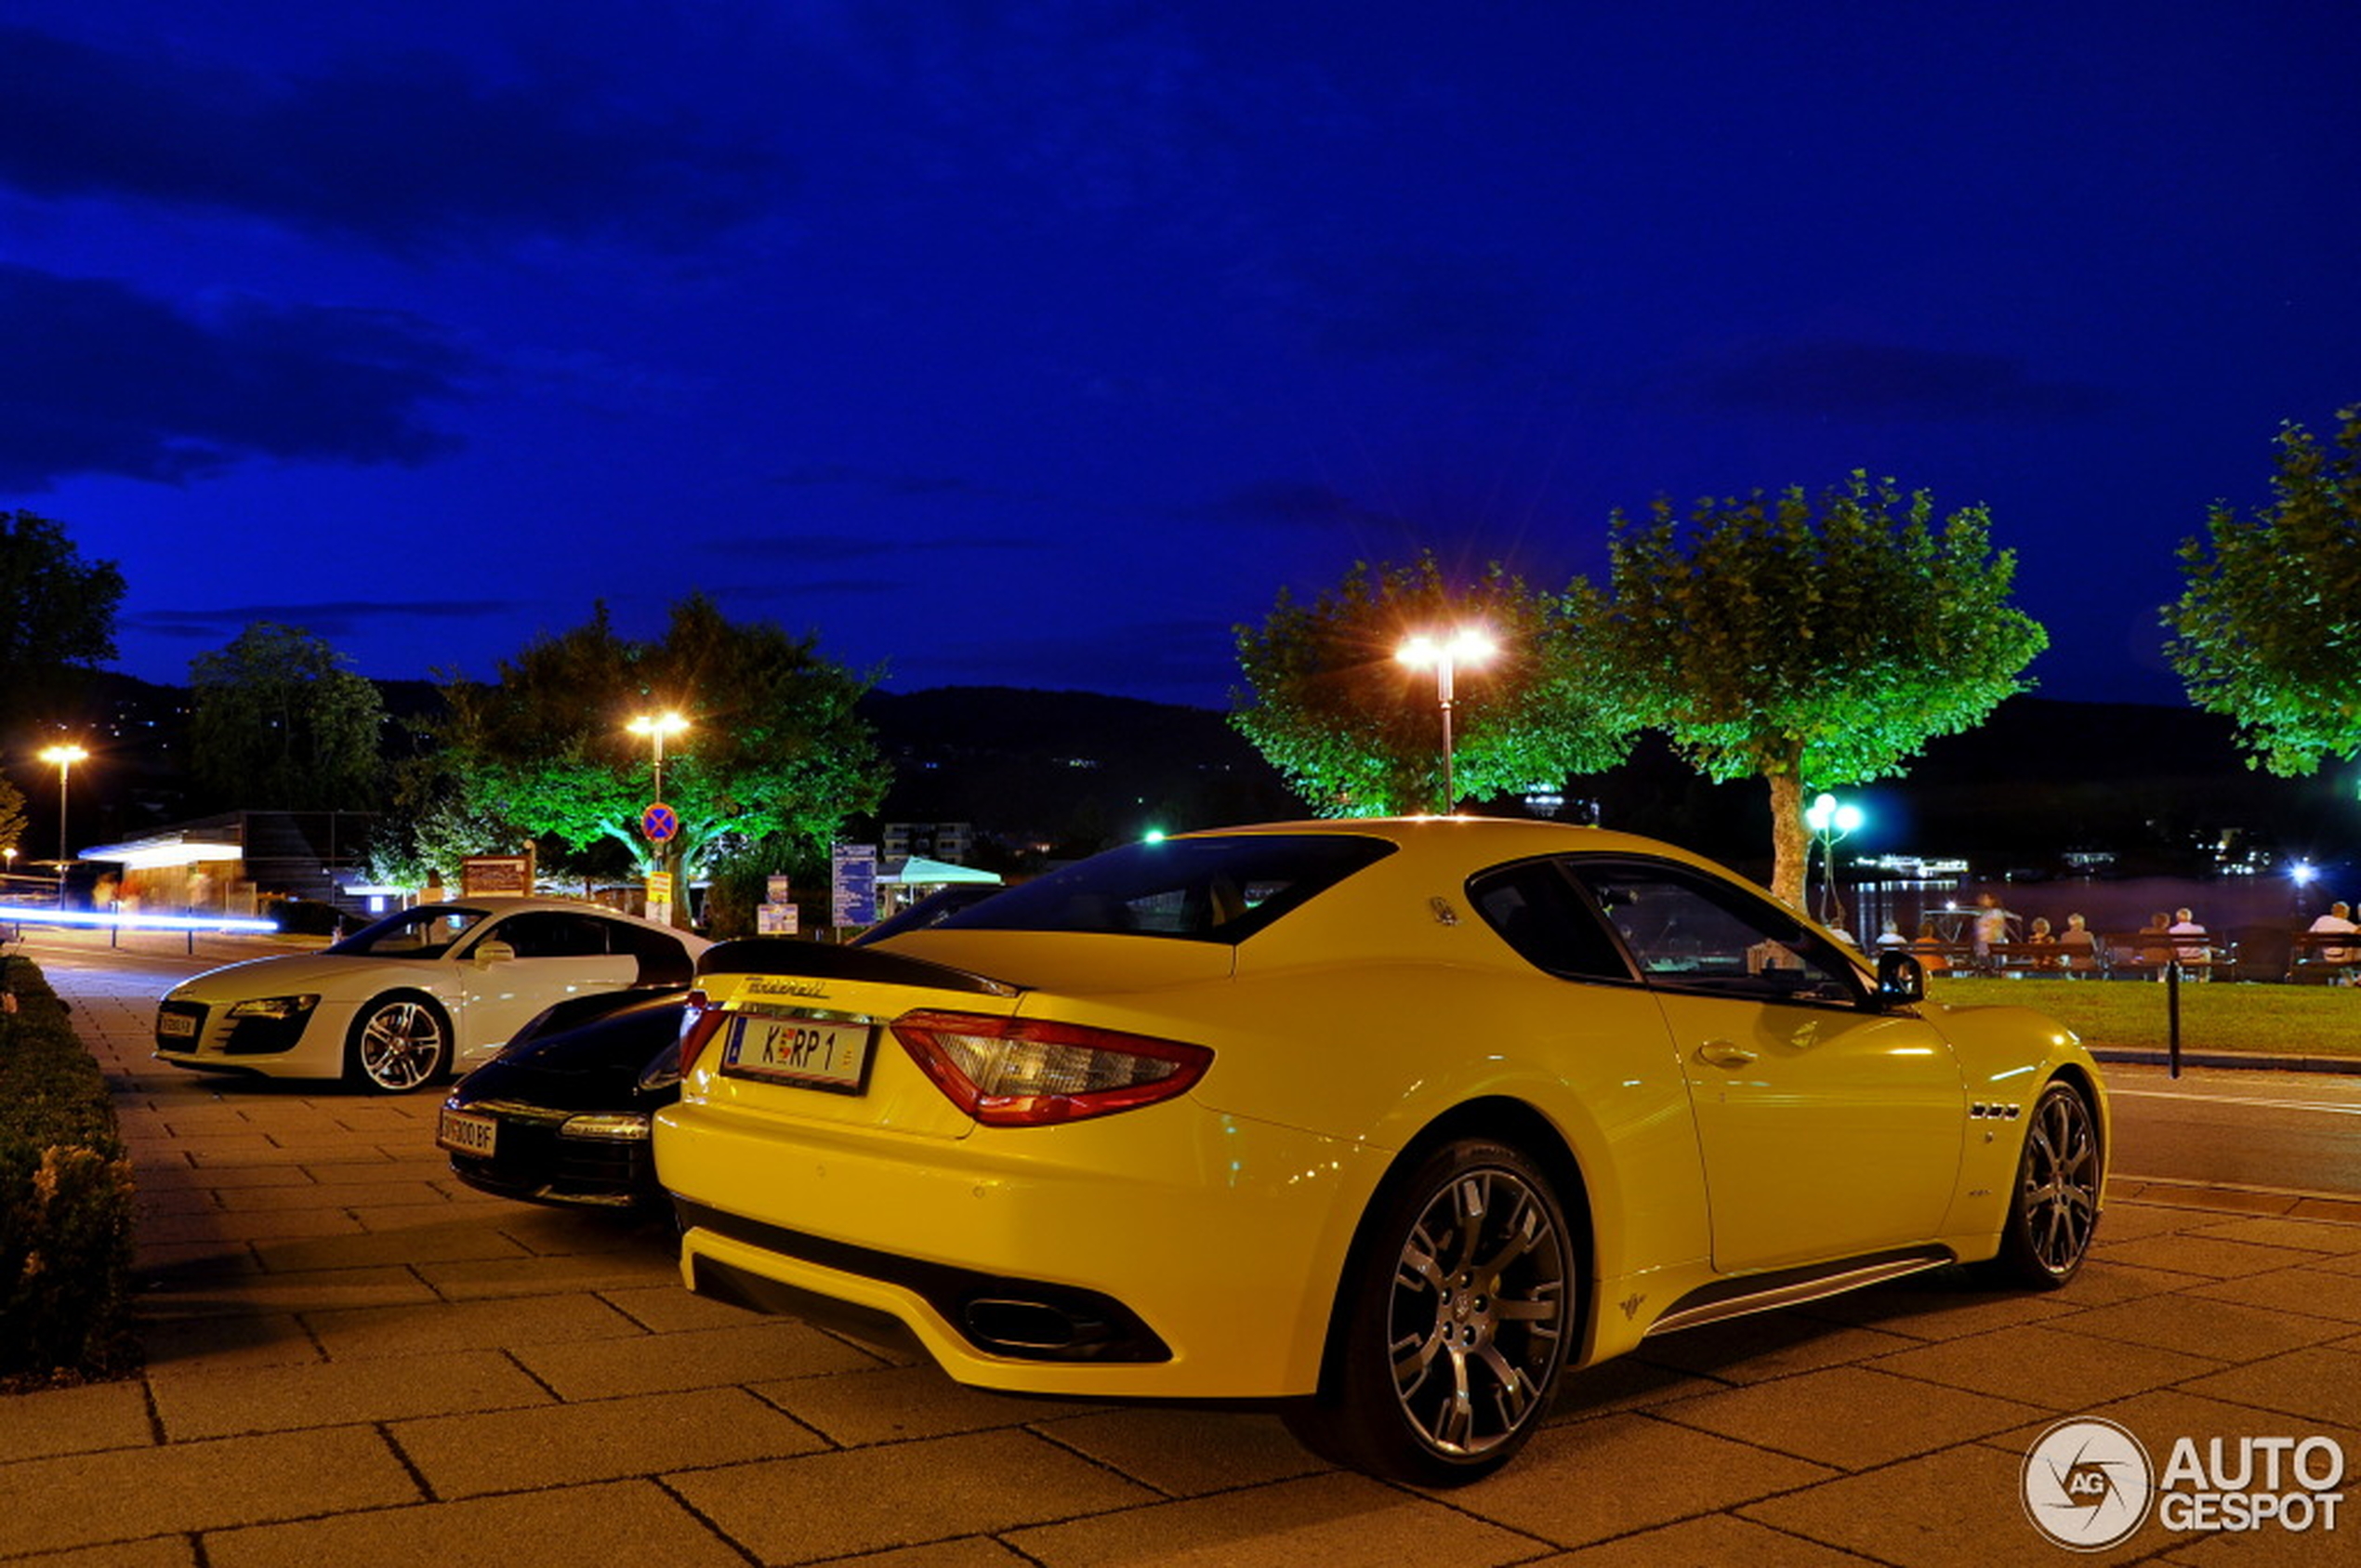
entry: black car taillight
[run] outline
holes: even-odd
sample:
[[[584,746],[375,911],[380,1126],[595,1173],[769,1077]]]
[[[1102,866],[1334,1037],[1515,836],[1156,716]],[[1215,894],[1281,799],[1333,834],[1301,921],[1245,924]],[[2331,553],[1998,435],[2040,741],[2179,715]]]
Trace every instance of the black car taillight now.
[[[1151,1105],[1183,1094],[1202,1077],[1214,1054],[1205,1047],[1072,1024],[930,1010],[906,1014],[892,1024],[893,1033],[916,1062],[944,1093],[978,1122],[994,1126],[1042,1126],[1079,1120]]]

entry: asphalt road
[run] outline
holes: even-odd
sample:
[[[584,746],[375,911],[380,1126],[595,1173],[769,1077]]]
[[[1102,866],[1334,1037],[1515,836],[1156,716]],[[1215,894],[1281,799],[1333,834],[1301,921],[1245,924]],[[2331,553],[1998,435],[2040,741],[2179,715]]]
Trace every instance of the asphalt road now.
[[[2361,1196],[2361,1076],[2190,1068],[2178,1082],[2157,1068],[2110,1063],[2105,1070],[2117,1118],[2114,1171],[2120,1177],[2277,1192]],[[200,936],[192,943],[179,935],[139,933],[111,945],[105,933],[26,929],[23,938],[6,945],[56,972],[71,969],[107,977],[107,986],[160,995],[180,978],[226,962],[296,949],[273,939]]]
[[[2104,1070],[2115,1114],[2116,1150],[2113,1169],[2119,1175],[2259,1190],[2361,1195],[2361,1076],[2189,1068],[2176,1083],[2162,1068],[2112,1064]]]

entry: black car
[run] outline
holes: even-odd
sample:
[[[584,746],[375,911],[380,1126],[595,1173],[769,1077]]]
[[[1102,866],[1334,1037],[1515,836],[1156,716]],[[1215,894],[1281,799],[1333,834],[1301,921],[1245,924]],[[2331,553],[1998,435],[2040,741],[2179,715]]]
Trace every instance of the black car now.
[[[437,1143],[448,1153],[454,1173],[473,1188],[508,1197],[557,1205],[627,1207],[662,1203],[649,1143],[653,1113],[678,1098],[677,1052],[686,991],[641,991],[572,997],[537,1014],[495,1058],[456,1084],[439,1114]],[[863,944],[934,923],[999,889],[988,885],[956,885],[917,903],[856,939]]]
[[[678,1097],[677,1049],[686,992],[572,998],[536,1016],[497,1056],[459,1082],[442,1107],[436,1140],[449,1154],[454,1173],[472,1187],[504,1196],[553,1204],[622,1207],[660,1201],[649,1142],[653,1112]]]

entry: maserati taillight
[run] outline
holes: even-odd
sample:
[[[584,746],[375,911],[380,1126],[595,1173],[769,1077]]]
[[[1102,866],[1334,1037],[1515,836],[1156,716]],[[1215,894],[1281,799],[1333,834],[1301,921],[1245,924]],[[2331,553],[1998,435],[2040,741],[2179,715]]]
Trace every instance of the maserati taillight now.
[[[1063,1023],[928,1010],[906,1014],[892,1024],[893,1033],[916,1062],[946,1095],[980,1123],[995,1126],[1037,1126],[1069,1122],[1138,1108],[1177,1097],[1197,1083],[1213,1058],[1209,1048],[1188,1044]]]
[[[687,995],[679,1039],[678,1071],[681,1081],[689,1079],[703,1050],[719,1032],[728,1016],[724,1009],[713,1004],[702,990],[692,990]]]

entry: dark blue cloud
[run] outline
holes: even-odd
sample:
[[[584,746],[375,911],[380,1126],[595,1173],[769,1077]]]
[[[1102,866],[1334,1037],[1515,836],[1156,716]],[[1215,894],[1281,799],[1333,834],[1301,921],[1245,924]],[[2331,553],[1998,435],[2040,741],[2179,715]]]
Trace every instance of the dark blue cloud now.
[[[1998,355],[1926,349],[1891,344],[1832,340],[1777,344],[1750,351],[1704,376],[1698,391],[1716,411],[1865,420],[2051,420],[2100,414],[2115,405],[2115,396],[2091,384],[2040,378],[2020,360]]]
[[[457,445],[429,420],[429,405],[458,397],[467,360],[422,322],[393,312],[281,304],[238,296],[195,308],[164,300],[115,281],[63,277],[0,263],[0,488],[37,493],[72,475],[109,475],[173,483],[211,476],[255,458],[415,466]]]
[[[1349,361],[1400,361],[1453,376],[1486,376],[1517,363],[1527,355],[1546,328],[1550,311],[1547,295],[1511,260],[1431,251],[1355,256],[1301,269],[1310,291],[1305,307],[1313,313],[1312,346],[1326,355]]]
[[[597,89],[572,82],[495,83],[449,58],[423,52],[351,63],[306,77],[281,79],[222,65],[114,52],[18,27],[0,29],[0,182],[39,198],[124,200],[252,215],[305,231],[346,234],[397,252],[461,248],[538,234],[574,240],[621,238],[649,249],[685,250],[766,207],[789,173],[780,157],[745,140],[680,120],[626,112]]]
[[[24,267],[0,267],[0,487],[38,492],[74,475],[111,475],[178,484],[257,458],[365,463],[422,463],[456,444],[428,419],[428,403],[457,397],[466,359],[429,328],[402,313],[270,303],[241,296],[192,310],[106,279],[65,279]]]
[[[1215,503],[1214,515],[1220,519],[1306,529],[1355,528],[1375,524],[1394,527],[1406,526],[1400,519],[1372,509],[1326,485],[1312,481],[1273,480],[1239,486]]]
[[[257,621],[293,626],[318,637],[346,636],[369,626],[421,620],[471,620],[509,615],[517,609],[513,600],[461,600],[388,602],[343,600],[244,604],[202,610],[158,610],[123,615],[125,627],[162,637],[194,641],[231,639]]]

